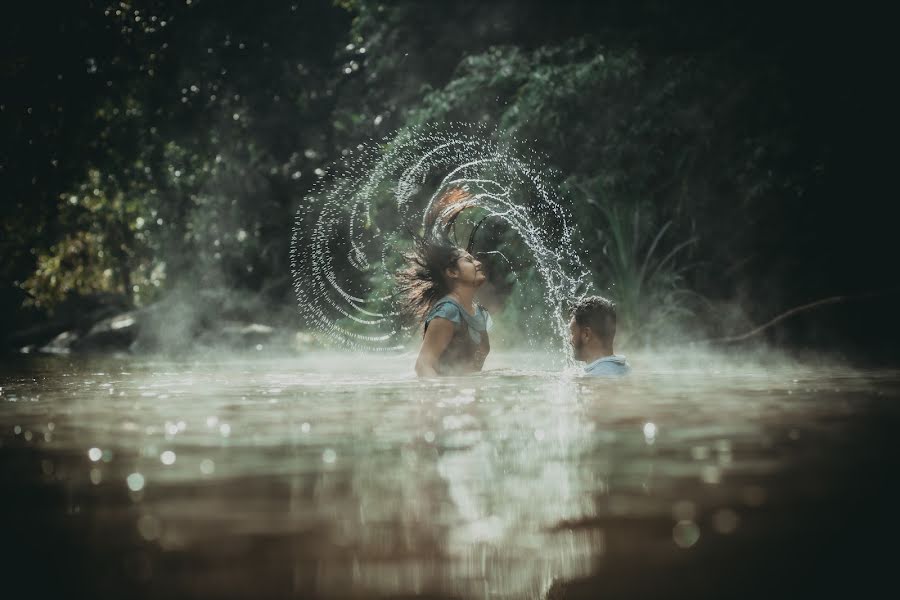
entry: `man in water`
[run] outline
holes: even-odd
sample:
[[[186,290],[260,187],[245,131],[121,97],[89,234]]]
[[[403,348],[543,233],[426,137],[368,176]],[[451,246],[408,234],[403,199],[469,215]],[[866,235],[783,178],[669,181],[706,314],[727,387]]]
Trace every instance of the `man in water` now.
[[[620,377],[628,374],[631,368],[624,356],[614,354],[613,345],[616,329],[616,305],[609,300],[599,296],[590,296],[580,300],[574,305],[569,325],[570,333],[570,342],[573,348],[575,359],[588,363],[583,369],[587,375],[602,377]]]

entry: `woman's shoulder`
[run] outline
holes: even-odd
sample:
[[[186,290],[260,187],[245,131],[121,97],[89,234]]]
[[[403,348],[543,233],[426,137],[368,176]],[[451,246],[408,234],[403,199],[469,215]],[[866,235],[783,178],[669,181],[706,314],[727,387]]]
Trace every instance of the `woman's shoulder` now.
[[[425,319],[426,324],[435,318],[443,318],[456,323],[460,323],[462,317],[460,309],[455,302],[448,298],[443,298],[435,303],[429,311]]]

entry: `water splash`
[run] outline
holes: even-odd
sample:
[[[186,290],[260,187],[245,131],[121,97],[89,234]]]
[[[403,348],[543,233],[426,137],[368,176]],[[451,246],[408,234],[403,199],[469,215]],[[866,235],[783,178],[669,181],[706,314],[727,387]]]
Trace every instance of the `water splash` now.
[[[520,286],[519,271],[530,268],[541,288],[542,306],[527,305],[519,308],[527,317],[518,323],[528,332],[536,323],[551,324],[554,340],[527,338],[544,347],[555,344],[565,347],[565,307],[570,301],[584,295],[590,287],[588,273],[575,249],[573,219],[563,199],[546,178],[547,169],[539,153],[514,141],[500,140],[497,132],[481,125],[455,123],[411,128],[359,147],[334,166],[302,202],[295,219],[291,249],[293,283],[302,315],[309,326],[348,348],[374,351],[403,350],[415,328],[403,322],[394,274],[403,264],[403,254],[411,248],[411,231],[420,233],[435,202],[450,188],[462,188],[471,195],[466,213],[478,216],[478,222],[490,221],[497,238],[477,243],[478,255],[500,256],[506,276]],[[459,224],[471,234],[478,226],[471,222]]]

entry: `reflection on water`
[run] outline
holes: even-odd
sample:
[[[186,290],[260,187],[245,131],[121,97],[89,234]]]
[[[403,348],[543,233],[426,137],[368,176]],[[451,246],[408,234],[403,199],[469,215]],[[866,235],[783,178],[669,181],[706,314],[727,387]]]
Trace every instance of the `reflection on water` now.
[[[662,366],[653,356],[636,359],[636,375],[624,381],[600,381],[540,370],[537,357],[492,356],[494,369],[477,377],[422,381],[412,378],[408,358],[339,357],[190,364],[144,360],[35,360],[6,366],[0,380],[0,459],[5,528],[21,541],[5,564],[35,576],[51,570],[67,579],[31,582],[46,591],[78,590],[103,597],[355,597],[423,595],[469,598],[593,597],[600,592],[646,597],[680,595],[660,585],[675,573],[692,575],[683,589],[707,593],[728,588],[715,574],[729,567],[735,582],[746,576],[758,591],[769,589],[747,572],[771,568],[824,512],[830,515],[834,543],[847,533],[841,515],[851,481],[858,495],[878,488],[881,480],[854,472],[872,456],[884,458],[886,433],[898,424],[900,380],[896,372],[862,373],[789,367]]]

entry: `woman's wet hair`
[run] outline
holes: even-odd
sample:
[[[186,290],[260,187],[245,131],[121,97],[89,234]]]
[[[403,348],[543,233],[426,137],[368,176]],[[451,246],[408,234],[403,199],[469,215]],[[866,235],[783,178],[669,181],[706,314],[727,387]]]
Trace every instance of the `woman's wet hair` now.
[[[416,240],[414,250],[406,255],[408,267],[398,272],[396,276],[401,294],[403,295],[402,310],[408,316],[420,319],[424,317],[435,302],[451,291],[443,270],[454,266],[462,253],[461,249],[446,240],[440,240],[420,238]]]
[[[427,313],[435,302],[450,292],[450,287],[444,273],[447,268],[454,267],[464,251],[450,236],[456,220],[463,210],[471,206],[469,193],[459,188],[451,188],[434,203],[425,221],[423,235],[412,233],[414,244],[413,250],[405,255],[408,266],[396,274],[399,291],[402,295],[401,308],[405,316],[421,320]]]

